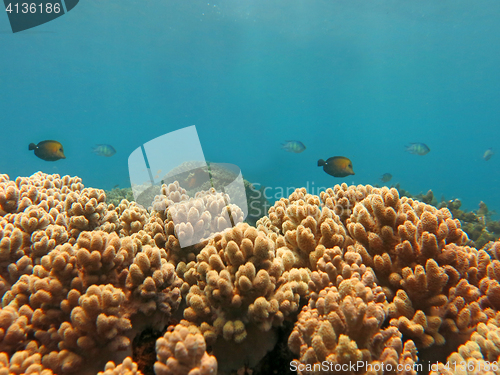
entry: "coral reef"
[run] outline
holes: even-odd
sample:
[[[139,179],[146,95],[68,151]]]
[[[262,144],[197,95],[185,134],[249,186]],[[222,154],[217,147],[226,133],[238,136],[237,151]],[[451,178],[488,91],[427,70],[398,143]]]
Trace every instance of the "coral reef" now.
[[[500,236],[500,220],[495,221],[491,217],[496,213],[489,210],[487,206],[484,202],[480,202],[477,210],[469,211],[461,209],[462,204],[460,199],[445,200],[443,196],[439,202],[430,189],[426,194],[421,193],[416,195],[412,195],[407,191],[401,188],[398,183],[395,186],[401,196],[406,196],[440,208],[447,207],[455,218],[460,220],[462,230],[466,232],[471,242],[470,244],[479,249],[489,242],[497,240]]]
[[[186,211],[172,212],[166,209],[188,196],[178,182],[163,186],[148,210],[126,199],[109,205],[103,190],[84,187],[79,178],[39,173],[12,181],[5,175],[0,175],[0,292],[3,298],[0,313],[0,374],[150,374],[152,367],[157,374],[228,374],[245,365],[258,369],[261,358],[276,345],[292,360],[287,368],[275,369],[281,373],[316,374],[322,373],[373,374],[499,374],[491,363],[498,363],[500,352],[500,241],[476,249],[449,207],[435,207],[412,198],[401,196],[395,188],[337,185],[316,196],[301,188],[275,203],[254,226],[235,220],[230,226],[220,213],[227,205],[227,197],[206,191],[194,199]],[[138,357],[137,338],[150,331],[156,331],[156,361]],[[176,228],[175,215],[185,215],[189,224]],[[193,238],[193,244],[184,248],[179,245],[181,236]],[[206,241],[196,228],[218,233]],[[231,217],[241,218],[239,207],[230,204]],[[465,363],[467,368],[452,367],[450,363]],[[485,206],[480,208],[484,218],[489,215]]]
[[[460,209],[461,203],[459,199],[456,199],[445,202],[441,202],[438,206],[445,206],[452,212],[453,216],[457,218],[461,221],[463,229],[468,235],[475,247],[480,248],[489,242],[497,240],[500,235],[500,221],[496,221],[492,219],[493,212],[490,211],[484,202],[480,202],[477,210],[473,211],[464,211]]]
[[[116,187],[111,190],[107,190],[105,191],[106,197],[106,202],[109,204],[113,204],[114,206],[118,206],[123,199],[130,201],[134,201],[134,196],[131,188],[120,188]]]

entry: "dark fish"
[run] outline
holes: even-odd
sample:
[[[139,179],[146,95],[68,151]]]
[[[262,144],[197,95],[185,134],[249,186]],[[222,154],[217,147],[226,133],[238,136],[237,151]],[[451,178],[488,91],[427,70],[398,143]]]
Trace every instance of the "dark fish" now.
[[[341,156],[334,156],[336,157],[331,157],[325,161],[322,159],[318,160],[318,166],[323,166],[323,169],[326,173],[335,177],[344,177],[355,174],[352,168],[352,162],[348,158]]]
[[[491,149],[493,148],[488,148],[490,149],[486,150],[483,156],[483,159],[486,161],[488,161],[494,154],[493,150]]]
[[[109,157],[113,156],[116,152],[116,151],[113,146],[106,144],[100,144],[96,145],[92,150],[92,152],[100,156]]]
[[[303,152],[306,148],[304,144],[302,142],[298,141],[286,141],[286,143],[282,144],[282,149],[286,150],[286,151],[295,153],[299,153]]]
[[[430,150],[430,149],[426,144],[422,143],[410,143],[410,146],[404,146],[406,147],[406,151],[412,154],[420,155],[424,155],[431,151]]]
[[[56,161],[60,159],[65,159],[65,157],[62,144],[59,142],[51,140],[40,141],[36,146],[33,142],[29,144],[29,150],[34,150],[34,154],[41,159],[47,161]]]
[[[384,173],[380,178],[381,181],[385,183],[385,182],[389,182],[392,178],[392,175],[389,173]]]

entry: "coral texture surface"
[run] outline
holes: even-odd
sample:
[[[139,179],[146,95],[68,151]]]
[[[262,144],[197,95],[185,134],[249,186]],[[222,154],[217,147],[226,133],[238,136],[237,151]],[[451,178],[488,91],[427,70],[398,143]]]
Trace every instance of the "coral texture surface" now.
[[[19,177],[14,181],[0,174],[0,293],[3,302],[0,312],[0,374],[143,374],[142,359],[133,357],[132,342],[147,328],[162,332],[156,342],[156,361],[151,365],[157,374],[188,375],[224,373],[244,367],[258,331],[264,337],[290,327],[281,350],[290,352],[294,359],[282,373],[292,370],[299,374],[442,374],[499,374],[500,347],[500,242],[488,242],[481,250],[470,246],[469,238],[447,208],[439,208],[400,195],[395,188],[337,185],[316,196],[301,188],[276,202],[254,226],[242,222],[227,229],[226,209],[239,222],[244,217],[237,205],[227,205],[228,197],[214,191],[194,197],[188,211],[168,209],[190,197],[178,183],[164,185],[150,208],[126,200],[108,205],[104,191],[84,187],[80,178],[37,173],[29,177]],[[233,369],[219,365],[215,347],[233,354]],[[194,239],[195,244],[182,248],[179,239]],[[185,216],[188,225],[173,223],[178,216]],[[208,240],[206,233],[218,233]]]

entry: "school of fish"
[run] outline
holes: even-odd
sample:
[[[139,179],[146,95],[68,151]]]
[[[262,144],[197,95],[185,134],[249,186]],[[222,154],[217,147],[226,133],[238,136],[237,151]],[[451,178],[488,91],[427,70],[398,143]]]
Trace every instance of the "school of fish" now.
[[[355,174],[353,168],[352,161],[348,158],[344,156],[334,156],[325,160],[319,159],[317,163],[318,167],[323,167],[324,172],[334,177],[340,178]],[[56,161],[62,159],[66,159],[64,152],[63,146],[60,142],[53,140],[44,140],[37,144],[30,143],[28,149],[34,152],[35,156],[46,161]],[[281,147],[287,152],[299,154],[306,150],[306,146],[301,141],[295,140],[289,140],[284,142]],[[116,150],[112,145],[106,144],[97,144],[91,151],[98,156],[110,157],[116,154]],[[411,154],[423,156],[430,152],[430,148],[424,143],[410,143],[410,145],[405,147],[407,152]],[[495,154],[491,147],[483,153],[483,160],[488,161]],[[389,173],[385,173],[378,179],[384,183],[390,182],[393,176]],[[188,184],[195,186],[200,178],[197,174],[193,174],[189,179]]]

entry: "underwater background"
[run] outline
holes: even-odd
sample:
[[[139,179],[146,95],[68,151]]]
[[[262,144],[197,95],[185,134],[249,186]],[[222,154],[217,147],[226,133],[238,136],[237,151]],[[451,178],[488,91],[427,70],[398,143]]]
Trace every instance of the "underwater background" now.
[[[394,176],[388,185],[397,183],[411,193],[433,191],[436,197],[459,198],[467,209],[476,209],[480,201],[500,213],[498,192],[500,155],[485,161],[482,154],[489,148],[496,150],[499,137],[500,85],[500,3],[496,1],[451,1],[238,1],[85,0],[62,18],[13,35],[6,14],[0,17],[0,72],[2,145],[0,155],[0,171],[12,177],[28,176],[37,171],[82,177],[84,185],[106,189],[130,186],[127,161],[129,154],[143,143],[174,130],[196,124],[206,160],[237,164],[248,181],[271,187],[269,200],[282,198],[279,188],[308,186],[311,193],[318,194],[317,187],[329,187],[339,183],[383,185],[379,179],[385,172]],[[28,143],[54,139],[64,144],[66,159],[50,162],[37,158],[28,148]],[[317,161],[338,155],[351,159],[355,175],[336,179],[317,167]],[[432,151],[422,156],[404,152],[410,142],[425,142]],[[91,153],[96,144],[110,144],[118,151],[110,159]],[[307,148],[303,153],[288,153],[280,147],[287,140],[302,141]]]

